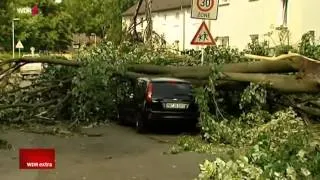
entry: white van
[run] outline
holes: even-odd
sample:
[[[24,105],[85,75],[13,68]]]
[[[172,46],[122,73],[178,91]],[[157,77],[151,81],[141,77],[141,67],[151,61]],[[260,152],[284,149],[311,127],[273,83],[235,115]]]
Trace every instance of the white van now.
[[[23,75],[38,75],[42,72],[43,68],[43,64],[41,63],[29,63],[25,65],[20,68],[20,73]],[[33,56],[30,54],[25,54],[27,55],[23,55],[22,58],[31,57],[31,58],[34,57],[40,57],[40,55],[38,54],[34,54]]]

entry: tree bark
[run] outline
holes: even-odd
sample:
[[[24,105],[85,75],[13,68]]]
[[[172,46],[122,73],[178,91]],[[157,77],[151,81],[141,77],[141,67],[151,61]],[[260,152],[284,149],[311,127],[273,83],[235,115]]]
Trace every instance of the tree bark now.
[[[132,25],[130,25],[134,28],[132,28],[133,32],[133,35],[135,39],[136,40],[140,39],[139,38],[136,27],[137,27],[137,17],[139,13],[140,8],[142,4],[143,0],[139,0],[136,7],[135,12],[132,19]]]
[[[303,56],[299,54],[292,53],[281,55],[277,57],[269,57],[259,56],[247,54],[244,56],[251,59],[255,59],[259,60],[272,62],[279,63],[283,62],[289,64],[287,65],[292,67],[291,68],[302,73],[303,73],[308,76],[315,76],[320,78],[320,60],[316,60]]]
[[[223,73],[223,75],[222,79],[229,80],[244,82],[263,83],[267,83],[271,86],[269,87],[278,90],[282,92],[295,93],[307,92],[308,93],[319,93],[320,91],[320,83],[317,81],[313,79],[307,78],[301,79],[297,79],[296,76],[292,75],[267,74],[249,73]]]
[[[224,64],[219,67],[214,67],[212,68],[217,68],[221,72],[246,73],[277,73],[300,72],[310,75],[311,74],[315,75],[319,75],[320,71],[320,61],[315,60],[302,56],[298,54],[291,54],[287,55],[283,55],[276,57],[268,57],[252,55],[245,55],[245,57],[252,59],[258,59],[262,61],[247,62]],[[200,73],[209,75],[212,67],[205,66],[168,66],[155,65],[143,64],[137,65],[129,65],[128,70],[133,72],[149,74],[173,74],[178,72],[183,73]]]
[[[153,27],[152,18],[152,0],[145,0],[146,4],[145,2],[145,11],[147,23],[147,26],[145,32],[145,43],[151,46],[152,48],[152,33],[153,29],[152,25]]]

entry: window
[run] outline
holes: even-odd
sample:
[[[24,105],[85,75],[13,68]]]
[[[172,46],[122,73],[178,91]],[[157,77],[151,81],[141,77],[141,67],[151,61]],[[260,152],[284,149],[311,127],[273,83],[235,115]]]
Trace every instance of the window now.
[[[217,45],[224,46],[224,47],[229,46],[229,36],[219,36],[221,37],[217,37],[216,40],[217,41]]]
[[[250,37],[252,41],[252,42],[260,40],[259,39],[259,35],[257,34],[253,34],[251,35],[250,36]]]
[[[178,11],[175,16],[177,20],[178,18],[179,20],[179,15],[180,15]]]
[[[314,30],[310,30],[309,32],[308,30],[309,35],[314,42],[315,39],[315,31]]]
[[[168,97],[168,98],[180,96],[178,97],[189,97],[189,94],[192,93],[192,88],[191,84],[182,82],[175,82],[167,81],[161,82],[161,81],[159,82],[153,82],[153,96],[156,97],[161,98]]]
[[[142,100],[143,100],[146,87],[147,87],[147,83],[146,81],[142,79],[138,79],[136,83],[135,90],[135,94],[137,99]]]
[[[312,37],[315,37],[315,31],[314,30],[310,30],[309,32]]]

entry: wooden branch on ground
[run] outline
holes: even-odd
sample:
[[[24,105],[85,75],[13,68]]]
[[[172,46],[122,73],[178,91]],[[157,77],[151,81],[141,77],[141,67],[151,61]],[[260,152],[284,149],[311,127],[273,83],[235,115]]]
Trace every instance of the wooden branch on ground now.
[[[67,83],[72,81],[72,77],[67,77],[69,78],[65,78],[61,80],[46,81],[42,81],[35,83],[34,83],[29,86],[20,87],[9,91],[4,92],[7,94],[11,94],[15,93],[19,91],[25,90],[29,88],[34,88],[34,87],[47,84],[47,86],[49,86],[53,83]]]
[[[55,99],[56,100],[51,100],[46,102],[35,104],[31,104],[23,103],[19,104],[3,105],[4,104],[0,105],[0,110],[8,109],[13,108],[28,108],[32,109],[31,108],[35,109],[36,108],[48,106],[54,104],[56,104],[57,100]]]
[[[299,104],[297,105],[296,106],[296,107],[308,114],[311,115],[315,116],[320,117],[320,110],[319,108],[309,107],[304,104]]]
[[[20,68],[26,64],[27,63],[23,63],[15,65],[13,67],[9,68],[0,74],[0,81],[7,77],[11,74],[18,70],[20,69],[18,68]]]
[[[310,101],[309,103],[320,108],[320,100],[316,100],[314,101]]]
[[[11,59],[4,61],[0,63],[0,67],[6,64],[15,63],[45,63],[59,65],[69,66],[80,67],[81,65],[81,63],[73,60],[54,59],[52,59],[54,58],[19,58],[15,59]]]

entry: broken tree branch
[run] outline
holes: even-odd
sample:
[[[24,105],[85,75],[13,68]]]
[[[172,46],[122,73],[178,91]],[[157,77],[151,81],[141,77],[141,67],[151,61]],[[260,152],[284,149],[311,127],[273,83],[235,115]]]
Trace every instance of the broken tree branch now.
[[[291,75],[268,74],[248,73],[223,73],[222,79],[237,81],[244,82],[263,83],[267,83],[271,85],[269,86],[274,89],[278,90],[282,92],[286,92],[297,93],[302,92],[315,93],[319,93],[320,91],[320,84],[316,80],[308,78],[302,79],[297,79],[295,76]]]
[[[43,103],[33,104],[29,104],[25,103],[19,104],[3,105],[0,105],[0,110],[8,109],[13,108],[37,108],[51,105],[56,103],[57,102],[56,98],[55,100],[51,100]]]
[[[287,63],[294,69],[299,72],[304,73],[308,75],[312,74],[313,75],[318,75],[319,78],[320,76],[320,62],[319,60],[315,60],[299,54],[293,53],[289,53],[291,54],[287,54],[281,55],[277,57],[269,57],[261,56],[246,54],[245,57],[252,59],[269,61],[270,62],[274,62],[278,63],[283,62]]]
[[[0,66],[2,66],[6,64],[13,63],[45,63],[59,65],[72,66],[76,67],[80,67],[81,65],[81,63],[77,61],[67,60],[60,59],[46,58],[18,58],[16,59],[11,59],[4,61],[0,63]]]
[[[139,38],[136,27],[137,27],[137,17],[139,13],[140,8],[142,4],[143,0],[139,0],[136,7],[135,12],[132,19],[133,33],[134,38],[137,40],[139,39]]]

